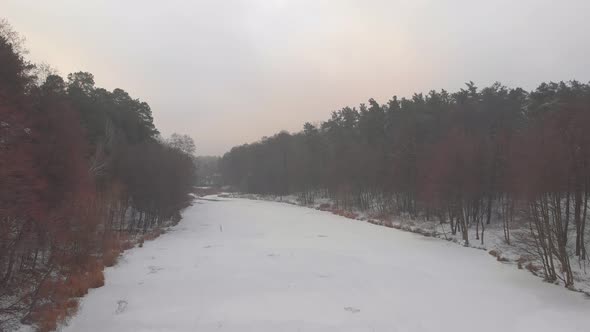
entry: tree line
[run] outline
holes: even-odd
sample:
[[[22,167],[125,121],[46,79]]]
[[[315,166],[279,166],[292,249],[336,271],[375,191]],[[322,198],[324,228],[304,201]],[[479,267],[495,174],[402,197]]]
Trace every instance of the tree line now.
[[[43,66],[36,66],[25,59],[22,39],[3,20],[0,24],[0,330],[8,330],[15,322],[32,323],[41,331],[56,329],[56,323],[77,309],[77,297],[84,295],[88,289],[103,285],[103,267],[112,265],[121,251],[133,245],[133,240],[179,220],[181,210],[190,205],[195,173],[193,158],[194,144],[189,136],[175,135],[167,140],[161,138],[153,122],[152,113],[148,104],[132,97],[122,89],[109,90],[95,86],[93,74],[82,72],[69,74],[65,79]]]
[[[493,222],[501,223],[506,243],[517,241],[527,244],[530,254],[542,262],[542,272],[548,281],[562,280],[567,287],[572,287],[574,282],[571,266],[572,256],[582,261],[588,260],[586,241],[587,237],[588,199],[590,192],[590,85],[572,81],[555,83],[542,83],[534,91],[528,92],[521,88],[509,88],[499,83],[480,89],[471,82],[457,92],[451,93],[445,90],[415,94],[410,98],[394,97],[383,105],[372,99],[358,107],[345,107],[332,113],[329,119],[316,125],[306,122],[302,131],[291,134],[285,131],[251,144],[234,147],[219,160],[224,182],[243,192],[278,195],[297,194],[303,203],[310,204],[319,196],[331,198],[337,208],[375,211],[380,214],[409,214],[412,218],[434,220],[450,227],[452,233],[461,237],[467,246],[471,240],[467,230],[473,229],[476,239],[483,243],[486,226]],[[514,239],[510,232],[515,222],[528,230],[526,238]]]

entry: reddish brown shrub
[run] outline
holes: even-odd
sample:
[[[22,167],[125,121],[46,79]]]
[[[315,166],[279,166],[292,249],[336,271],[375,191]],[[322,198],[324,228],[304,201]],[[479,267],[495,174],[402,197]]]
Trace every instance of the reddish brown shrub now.
[[[65,287],[68,289],[70,294],[74,297],[81,297],[87,294],[88,287],[88,283],[87,282],[83,277],[78,275],[74,275],[67,278],[65,283]]]
[[[124,251],[128,250],[134,247],[134,245],[132,241],[126,240],[128,241],[123,241],[121,244],[121,250]]]
[[[517,260],[518,267],[519,269],[523,269],[524,264],[527,262],[527,259],[521,256]]]
[[[88,288],[98,288],[103,286],[104,284],[104,275],[103,270],[104,266],[102,266],[101,262],[97,261],[96,265],[93,266],[93,268],[89,268],[85,273],[85,279],[87,283]]]
[[[143,236],[143,240],[146,241],[154,240],[155,239],[166,232],[160,229],[157,229],[150,232]]]
[[[121,252],[116,249],[112,249],[103,253],[102,261],[106,267],[110,267],[115,265],[118,259],[120,253]]]
[[[528,270],[532,273],[536,275],[542,268],[541,267],[536,265],[531,262],[530,262],[525,266],[527,270]]]
[[[47,280],[43,281],[40,287],[36,305],[34,305],[30,314],[30,319],[37,323],[38,331],[45,332],[56,330],[58,324],[62,322],[69,316],[75,314],[78,308],[78,303],[77,299],[73,298],[75,293],[84,295],[87,291],[84,279],[79,277],[69,278],[65,281],[55,280]]]
[[[342,216],[346,218],[353,219],[357,219],[359,215],[353,212],[340,209],[334,209],[330,211],[332,212],[332,213],[337,215]]]
[[[104,239],[103,244],[103,250],[102,259],[104,266],[109,267],[115,265],[121,253],[125,250],[129,249],[133,247],[133,243],[129,239],[127,235],[121,234],[112,234]]]

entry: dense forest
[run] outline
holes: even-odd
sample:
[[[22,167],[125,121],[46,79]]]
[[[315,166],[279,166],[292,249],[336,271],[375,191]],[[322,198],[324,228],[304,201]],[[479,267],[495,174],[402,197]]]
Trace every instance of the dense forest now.
[[[76,310],[78,297],[103,284],[103,267],[113,265],[121,251],[150,236],[159,229],[180,219],[180,211],[191,204],[190,192],[195,181],[194,144],[188,136],[174,135],[169,139],[162,139],[154,125],[151,110],[148,104],[132,97],[122,89],[109,90],[95,86],[93,75],[85,72],[71,73],[65,79],[55,74],[45,66],[37,66],[25,60],[22,40],[6,22],[0,22],[0,330],[8,330],[15,322],[34,323],[42,331],[53,330],[58,322]]]
[[[506,242],[527,242],[530,252],[542,262],[544,276],[549,282],[561,279],[567,287],[573,287],[572,258],[587,261],[587,238],[588,200],[590,193],[590,85],[572,81],[565,83],[543,83],[530,93],[520,88],[509,88],[497,83],[479,90],[471,81],[465,88],[453,93],[444,90],[414,95],[410,98],[393,98],[383,105],[372,99],[356,108],[346,107],[332,113],[331,118],[317,126],[306,122],[302,131],[292,134],[284,131],[255,143],[235,147],[223,156],[220,165],[225,183],[243,192],[276,195],[297,194],[303,204],[310,204],[318,197],[329,197],[338,208],[349,210],[355,209],[393,215],[406,214],[417,220],[433,220],[449,226],[452,233],[459,235],[467,246],[471,240],[467,230],[475,229],[475,239],[483,243],[486,226],[492,223],[501,224]],[[514,222],[529,230],[526,238],[515,239],[510,235]]]

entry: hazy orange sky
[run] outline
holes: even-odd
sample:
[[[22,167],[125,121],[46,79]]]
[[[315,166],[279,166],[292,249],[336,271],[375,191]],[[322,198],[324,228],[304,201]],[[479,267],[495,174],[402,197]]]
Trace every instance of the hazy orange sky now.
[[[198,1],[94,0],[55,0],[51,1],[1,0],[0,14],[26,37],[31,60],[51,63],[62,75],[79,70],[92,72],[98,85],[110,89],[120,87],[152,105],[156,125],[165,136],[175,132],[190,134],[195,139],[199,155],[220,155],[235,145],[253,141],[281,130],[298,131],[307,120],[313,122],[327,119],[330,112],[348,105],[355,106],[373,97],[383,104],[394,95],[409,97],[412,93],[444,88],[454,92],[470,79],[480,86],[499,81],[507,85],[532,89],[542,81],[575,79],[586,82],[590,80],[590,0],[448,0],[363,0],[224,0]]]

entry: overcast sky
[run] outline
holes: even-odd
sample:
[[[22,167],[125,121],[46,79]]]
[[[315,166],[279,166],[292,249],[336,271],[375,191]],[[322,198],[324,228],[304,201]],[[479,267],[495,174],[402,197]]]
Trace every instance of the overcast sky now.
[[[300,130],[306,121],[314,122],[327,119],[331,111],[365,102],[372,97],[384,104],[392,95],[405,96],[434,89],[458,90],[469,79],[482,86],[498,81],[508,85],[533,89],[539,82],[575,79],[586,82],[590,80],[590,0],[330,0],[213,0],[209,1],[77,0],[63,1],[1,0],[0,13],[26,38],[31,60],[51,63],[62,75],[79,70],[93,72],[97,85],[110,89],[120,87],[151,105],[157,126],[165,136],[175,132],[190,134],[195,139],[199,155],[221,155],[233,146],[271,135],[283,129],[293,132]]]

